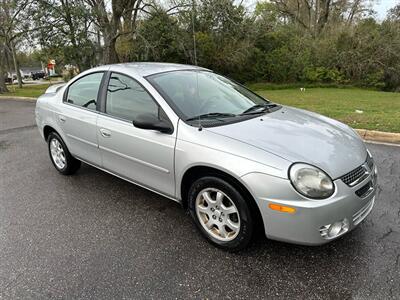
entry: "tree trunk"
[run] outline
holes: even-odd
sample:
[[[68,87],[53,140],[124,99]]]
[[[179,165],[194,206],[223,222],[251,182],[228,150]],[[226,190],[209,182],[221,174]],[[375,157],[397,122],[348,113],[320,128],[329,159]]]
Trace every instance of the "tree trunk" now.
[[[20,72],[18,58],[17,60],[15,48],[13,42],[10,42],[10,48],[12,56],[14,67],[16,74],[18,82],[18,87],[21,88],[22,88],[22,77]]]
[[[9,92],[8,91],[8,89],[5,83],[5,78],[4,73],[2,68],[0,66],[0,94],[3,93]]]
[[[320,34],[328,22],[331,6],[330,8],[331,2],[331,0],[321,0],[320,7],[320,11],[318,16],[317,29],[317,33]]]
[[[6,72],[4,67],[3,50],[2,52],[0,48],[0,94],[3,93],[8,92],[8,89],[5,83],[5,76],[4,76]]]
[[[107,32],[108,33],[103,33],[104,39],[104,43],[103,58],[104,64],[107,64],[120,63],[118,55],[116,51],[116,43],[115,34],[111,34]]]
[[[100,62],[103,61],[103,53],[101,45],[101,33],[99,29],[97,29],[96,32],[96,43],[95,47],[96,57],[96,62]]]

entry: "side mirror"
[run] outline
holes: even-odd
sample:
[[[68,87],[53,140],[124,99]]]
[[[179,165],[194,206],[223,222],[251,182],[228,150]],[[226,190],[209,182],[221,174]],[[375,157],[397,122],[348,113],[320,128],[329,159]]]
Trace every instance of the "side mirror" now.
[[[133,121],[133,125],[138,128],[149,130],[155,130],[164,133],[170,134],[173,132],[173,128],[171,124],[165,121],[161,120],[160,120],[155,116],[151,114],[142,114],[137,116],[135,120]]]

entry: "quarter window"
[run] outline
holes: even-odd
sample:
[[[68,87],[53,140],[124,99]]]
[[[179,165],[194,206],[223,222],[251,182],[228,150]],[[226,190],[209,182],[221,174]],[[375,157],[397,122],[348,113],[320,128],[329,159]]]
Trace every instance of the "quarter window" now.
[[[144,114],[152,114],[160,118],[160,111],[159,107],[145,89],[135,80],[127,76],[115,73],[112,72],[107,89],[106,113],[113,116],[132,121],[139,115]]]
[[[98,97],[98,93],[103,74],[103,72],[96,73],[90,74],[79,79],[70,85],[68,89],[67,99],[67,103],[69,103],[86,108],[93,110],[96,110],[96,106]]]

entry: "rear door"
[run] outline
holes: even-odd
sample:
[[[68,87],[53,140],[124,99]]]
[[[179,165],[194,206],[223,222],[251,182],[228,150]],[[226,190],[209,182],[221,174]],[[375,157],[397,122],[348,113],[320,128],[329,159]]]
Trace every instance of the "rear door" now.
[[[176,136],[176,130],[171,134],[162,133],[158,131],[136,128],[132,122],[139,114],[154,114],[157,118],[168,120],[168,117],[146,89],[133,78],[116,72],[110,74],[106,93],[104,111],[98,118],[98,130],[99,146],[103,161],[103,168],[123,177],[169,196],[174,196],[175,192],[174,171],[174,151]]]
[[[98,114],[97,105],[100,93],[99,92],[104,72],[95,72],[84,76],[73,82],[67,89],[64,95],[62,112],[57,114],[57,120],[66,136],[69,150],[73,155],[94,165],[101,166],[101,156],[98,148],[97,133],[97,128],[96,126]]]

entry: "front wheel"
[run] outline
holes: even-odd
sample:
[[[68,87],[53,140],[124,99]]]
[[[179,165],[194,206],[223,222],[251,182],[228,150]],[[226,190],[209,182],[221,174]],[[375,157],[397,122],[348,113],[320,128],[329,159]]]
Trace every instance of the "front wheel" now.
[[[211,176],[201,178],[194,182],[189,191],[189,209],[192,217],[196,225],[202,234],[212,243],[217,246],[226,250],[235,251],[245,248],[251,240],[254,232],[254,223],[249,206],[241,194],[231,184],[220,178]]]
[[[61,174],[65,175],[69,175],[73,174],[80,168],[81,162],[73,157],[68,150],[64,142],[60,136],[57,133],[53,132],[49,134],[48,141],[48,147],[50,158],[54,166]]]

